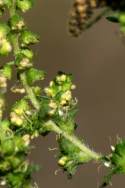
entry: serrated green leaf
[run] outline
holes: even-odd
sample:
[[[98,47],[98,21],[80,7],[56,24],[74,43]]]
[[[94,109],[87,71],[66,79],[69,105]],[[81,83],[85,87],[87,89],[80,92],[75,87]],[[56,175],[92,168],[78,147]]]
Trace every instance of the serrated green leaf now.
[[[17,0],[17,5],[18,9],[22,11],[22,12],[26,12],[27,11],[33,7],[34,1],[32,0]]]
[[[12,66],[10,64],[6,64],[5,66],[4,64],[3,73],[3,74],[7,79],[11,79],[12,73]]]

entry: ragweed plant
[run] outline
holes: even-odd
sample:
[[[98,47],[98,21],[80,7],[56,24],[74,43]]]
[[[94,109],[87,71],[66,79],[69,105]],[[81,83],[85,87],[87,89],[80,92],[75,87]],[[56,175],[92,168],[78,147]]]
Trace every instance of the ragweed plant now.
[[[33,61],[34,54],[30,46],[39,42],[39,36],[28,29],[22,14],[29,10],[33,6],[34,2],[33,0],[0,0],[0,11],[1,17],[7,11],[9,16],[7,21],[0,22],[0,56],[7,56],[11,54],[10,62],[4,62],[2,67],[0,69],[0,184],[9,188],[34,188],[35,186],[34,182],[32,182],[32,171],[39,169],[28,161],[27,156],[31,148],[31,140],[39,136],[46,136],[51,132],[55,132],[57,136],[57,139],[60,151],[58,155],[58,165],[71,176],[74,174],[79,165],[87,163],[91,161],[95,161],[100,164],[100,163],[109,168],[109,174],[105,177],[101,187],[108,185],[110,183],[112,175],[117,174],[125,174],[125,141],[121,139],[116,145],[111,147],[111,154],[105,156],[90,149],[83,140],[75,136],[75,130],[77,127],[75,120],[77,109],[77,99],[73,97],[72,92],[75,88],[75,86],[72,82],[72,75],[61,72],[58,73],[54,80],[50,82],[48,86],[42,89],[34,83],[37,81],[42,80],[46,77],[44,71],[34,68]],[[97,7],[104,6],[112,11],[112,16],[108,17],[109,20],[116,21],[120,24],[122,32],[124,31],[125,25],[125,15],[124,11],[125,5],[124,1],[109,1],[104,0],[100,1],[88,0],[76,0],[74,6],[70,24],[74,27],[69,29],[75,36],[81,33],[81,31],[88,27],[97,20],[97,17],[94,21],[88,22],[89,19],[92,15],[92,11]],[[16,79],[10,90],[11,92],[20,94],[21,99],[15,102],[12,106],[8,116],[5,112],[7,105],[5,97],[7,91],[8,81],[11,80],[13,73],[13,69],[16,73]],[[100,18],[105,12],[102,13],[98,18]]]

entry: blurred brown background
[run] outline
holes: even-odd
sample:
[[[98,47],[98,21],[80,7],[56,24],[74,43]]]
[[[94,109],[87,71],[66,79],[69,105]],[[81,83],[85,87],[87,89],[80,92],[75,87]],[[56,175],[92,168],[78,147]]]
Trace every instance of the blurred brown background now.
[[[84,138],[88,144],[98,152],[107,153],[110,151],[110,145],[116,143],[116,136],[124,137],[125,123],[125,46],[122,39],[120,38],[119,31],[116,25],[109,23],[104,19],[95,25],[78,39],[74,39],[69,36],[67,32],[67,17],[72,0],[37,0],[36,4],[33,10],[27,13],[25,17],[31,29],[41,35],[41,43],[35,48],[36,52],[36,66],[47,71],[47,78],[46,83],[54,77],[58,70],[60,70],[74,74],[74,81],[77,86],[77,89],[75,93],[79,101],[79,111],[77,117],[77,121],[79,125],[77,132],[80,136]],[[54,175],[54,171],[58,168],[55,157],[56,152],[48,151],[48,147],[56,147],[55,134],[51,134],[45,138],[39,138],[34,143],[36,147],[31,154],[31,159],[36,163],[41,165],[41,169],[34,178],[40,188],[47,188],[51,187],[56,188],[96,188],[101,181],[102,176],[105,170],[101,168],[97,171],[97,164],[89,164],[81,166],[72,180],[68,180],[66,176],[63,172],[59,171],[57,176]],[[124,188],[125,186],[124,176],[118,176],[113,178],[113,188]]]

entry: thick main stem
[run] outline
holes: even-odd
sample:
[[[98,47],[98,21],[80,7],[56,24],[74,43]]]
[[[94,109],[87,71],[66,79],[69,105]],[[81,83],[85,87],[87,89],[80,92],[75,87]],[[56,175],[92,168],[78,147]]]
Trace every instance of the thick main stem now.
[[[74,135],[67,134],[64,130],[60,129],[54,122],[50,120],[50,121],[47,122],[43,125],[45,128],[46,129],[49,131],[53,131],[58,134],[61,135],[77,147],[83,152],[89,156],[90,158],[95,160],[98,161],[101,159],[101,154],[99,154],[95,152],[89,148]]]
[[[20,76],[21,81],[24,87],[29,98],[31,102],[37,111],[38,109],[39,111],[40,106],[38,101],[37,100],[35,95],[32,89],[28,84],[27,81],[25,72],[24,74],[23,72]],[[19,43],[18,34],[16,34],[13,38],[13,50],[15,55],[17,54],[20,48]],[[10,10],[10,16],[13,16],[14,15],[16,10],[15,3],[16,3],[15,0],[13,0],[13,2],[12,6]]]

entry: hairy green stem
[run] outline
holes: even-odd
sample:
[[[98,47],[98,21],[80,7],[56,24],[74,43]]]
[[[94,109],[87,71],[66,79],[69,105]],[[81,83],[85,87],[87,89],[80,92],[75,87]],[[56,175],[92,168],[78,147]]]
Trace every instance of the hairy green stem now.
[[[10,16],[13,16],[15,13],[16,9],[15,4],[16,4],[16,0],[13,0],[12,3],[12,5],[10,9]]]
[[[37,100],[35,95],[31,87],[28,85],[25,73],[22,73],[20,76],[21,81],[28,95],[28,96],[32,103],[34,107],[38,110],[39,110],[40,106],[38,101]],[[17,34],[13,40],[14,54],[16,55],[18,53],[19,47],[18,39],[18,35]]]
[[[30,100],[33,106],[38,110],[40,109],[40,105],[37,99],[36,100],[36,96],[35,96],[33,91],[31,87],[28,85],[25,73],[22,73],[20,76],[22,83],[27,93],[28,97]]]
[[[17,34],[15,35],[14,36],[12,42],[13,44],[13,48],[14,54],[15,56],[18,52],[20,48],[18,40],[18,34]]]
[[[88,155],[91,159],[98,161],[101,159],[101,154],[99,154],[95,152],[89,148],[74,135],[67,134],[65,131],[60,128],[51,120],[50,120],[43,125],[45,128],[46,129],[49,131],[53,131],[58,134],[61,135],[77,147],[83,152]]]
[[[40,106],[38,101],[37,100],[33,91],[31,87],[28,85],[25,73],[23,73],[20,75],[21,81],[22,83],[28,95],[28,96],[32,103],[35,108],[35,109],[39,110]],[[13,38],[12,43],[13,41],[13,50],[15,55],[17,54],[20,48],[19,43],[18,37],[19,37],[17,33]],[[15,13],[16,8],[15,5],[15,0],[13,0],[13,4],[10,10],[10,16],[13,16]]]

